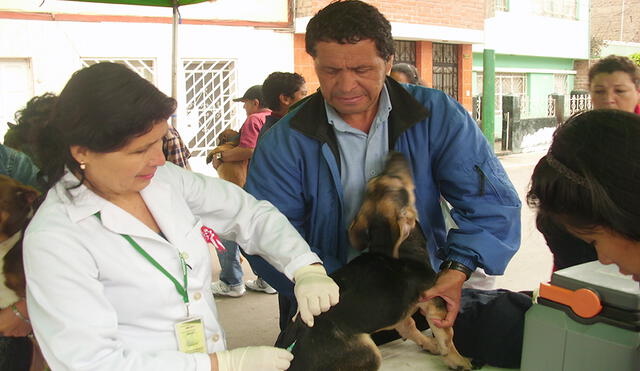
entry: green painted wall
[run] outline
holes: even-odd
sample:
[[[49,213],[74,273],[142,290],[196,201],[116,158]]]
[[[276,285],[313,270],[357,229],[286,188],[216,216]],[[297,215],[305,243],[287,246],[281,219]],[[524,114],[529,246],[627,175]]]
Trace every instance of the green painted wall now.
[[[538,57],[526,56],[508,55],[496,54],[496,68],[520,68],[543,69],[573,70],[573,59],[556,58]],[[482,67],[482,53],[473,53],[473,67]]]
[[[534,116],[546,116],[548,107],[548,96],[555,92],[555,85],[554,74],[550,73],[527,73],[527,93],[530,99],[528,103],[530,108],[530,117]],[[505,55],[496,54],[496,58],[495,69],[506,68],[533,69],[562,70],[573,71],[573,59],[536,57],[528,56]],[[481,94],[481,87],[477,86],[477,78],[478,72],[473,72],[472,89],[474,95]],[[477,68],[482,68],[483,62],[482,53],[474,53],[473,66]],[[567,92],[572,91],[575,81],[575,75],[568,75],[567,80]],[[501,118],[496,114],[496,136],[501,136]]]
[[[546,74],[533,73],[528,74],[527,85],[528,96],[530,97],[530,117],[544,117],[547,115],[548,97],[549,94],[554,92],[554,78],[553,74]]]

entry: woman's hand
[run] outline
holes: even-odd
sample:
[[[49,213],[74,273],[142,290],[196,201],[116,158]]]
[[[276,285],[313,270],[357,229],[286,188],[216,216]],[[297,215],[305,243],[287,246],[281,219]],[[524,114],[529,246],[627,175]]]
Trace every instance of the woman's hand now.
[[[267,346],[256,346],[252,347],[247,347],[224,351],[211,354],[212,370],[225,371],[280,371],[288,369],[293,356],[289,351],[279,348]]]
[[[12,309],[10,305],[9,307],[5,308],[0,311],[0,333],[2,336],[13,337],[24,337],[32,333],[32,329],[30,324],[17,316]],[[24,317],[27,318],[26,305],[24,299],[15,304],[17,308]]]
[[[339,301],[339,286],[327,275],[323,266],[319,264],[312,264],[298,269],[294,274],[295,287],[294,290],[301,318],[311,328],[314,323],[313,317],[327,311],[331,306],[336,305]]]

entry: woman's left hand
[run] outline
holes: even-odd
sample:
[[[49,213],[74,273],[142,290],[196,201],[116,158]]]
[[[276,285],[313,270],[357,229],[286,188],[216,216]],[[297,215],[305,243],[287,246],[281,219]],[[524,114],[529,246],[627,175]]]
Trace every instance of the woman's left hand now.
[[[327,275],[323,266],[318,264],[312,264],[298,269],[294,274],[295,287],[294,290],[301,318],[311,328],[314,323],[313,317],[327,311],[331,306],[336,305],[339,301],[339,288],[332,278]]]
[[[32,329],[30,324],[21,319],[16,316],[11,307],[7,307],[0,311],[0,333],[2,336],[13,337],[24,337],[32,333]],[[19,311],[21,306],[18,306]],[[24,314],[26,312],[20,312]]]

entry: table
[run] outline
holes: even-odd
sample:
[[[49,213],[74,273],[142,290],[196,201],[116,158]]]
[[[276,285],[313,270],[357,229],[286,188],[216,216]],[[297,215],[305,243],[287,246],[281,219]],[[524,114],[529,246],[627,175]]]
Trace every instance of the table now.
[[[435,371],[450,371],[439,356],[433,355],[423,350],[417,345],[411,341],[405,341],[399,339],[392,342],[382,345],[380,349],[383,359],[382,365],[379,371],[399,371],[412,370]],[[487,371],[495,371],[518,370],[512,369],[499,368],[488,366],[479,369]]]

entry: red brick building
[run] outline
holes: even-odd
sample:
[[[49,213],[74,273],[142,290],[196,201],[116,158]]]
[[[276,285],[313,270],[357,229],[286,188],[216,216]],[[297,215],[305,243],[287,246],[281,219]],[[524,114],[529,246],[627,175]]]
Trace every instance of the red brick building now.
[[[416,66],[424,83],[428,86],[443,90],[458,100],[470,111],[472,106],[472,44],[483,42],[483,32],[485,13],[485,2],[481,0],[460,0],[456,1],[444,0],[368,0],[367,2],[377,7],[392,24],[392,31],[396,44],[396,62],[407,62]],[[294,60],[295,71],[303,75],[307,81],[309,90],[313,91],[319,86],[314,72],[312,58],[305,52],[304,33],[309,19],[319,10],[329,4],[331,0],[298,0],[296,4],[295,15]]]

